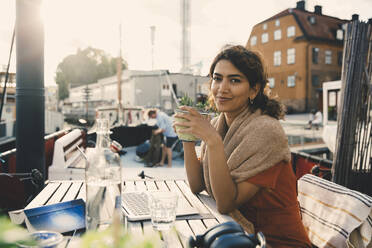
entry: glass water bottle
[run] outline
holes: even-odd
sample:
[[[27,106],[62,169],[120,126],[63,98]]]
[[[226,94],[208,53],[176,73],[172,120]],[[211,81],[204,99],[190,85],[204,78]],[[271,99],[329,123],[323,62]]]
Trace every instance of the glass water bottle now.
[[[114,216],[118,214],[114,215],[115,205],[121,204],[122,183],[121,172],[121,163],[119,155],[113,152],[110,148],[111,141],[109,137],[110,132],[107,119],[97,119],[97,132],[96,147],[92,151],[87,154],[88,159],[87,159],[85,175],[86,185],[86,226],[87,230],[94,230],[103,225],[111,224]]]

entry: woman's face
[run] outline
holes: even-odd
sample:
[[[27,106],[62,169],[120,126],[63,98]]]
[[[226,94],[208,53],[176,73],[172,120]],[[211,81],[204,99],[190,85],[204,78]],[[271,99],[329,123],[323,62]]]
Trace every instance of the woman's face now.
[[[236,117],[243,109],[247,107],[248,98],[254,99],[257,93],[257,90],[250,87],[248,80],[245,75],[238,70],[230,61],[226,60],[220,60],[216,65],[212,76],[212,80],[211,89],[214,99],[216,107],[219,112],[223,112],[227,114],[232,117]]]

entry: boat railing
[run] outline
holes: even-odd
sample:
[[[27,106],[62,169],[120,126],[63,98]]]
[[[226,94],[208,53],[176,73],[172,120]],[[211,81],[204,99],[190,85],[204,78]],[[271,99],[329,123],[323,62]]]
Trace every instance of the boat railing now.
[[[54,144],[57,139],[62,136],[71,131],[71,129],[69,128],[44,136],[45,144],[45,160],[46,168],[51,165],[53,157]],[[5,173],[15,173],[16,171],[16,148],[12,148],[12,149],[0,153],[0,172]]]
[[[0,212],[23,208],[32,197],[28,197],[26,193],[26,188],[25,179],[29,179],[31,178],[19,178],[19,175],[29,174],[27,173],[17,173],[16,166],[16,148],[14,148],[15,144],[11,148],[1,153],[0,154],[0,187],[7,190],[0,191]],[[48,173],[48,167],[52,164],[53,158],[53,154],[55,141],[59,138],[63,136],[71,131],[71,129],[65,129],[52,134],[44,136],[45,142],[45,174]],[[44,178],[48,178],[48,175],[46,174]],[[34,184],[27,184],[32,186]]]
[[[331,173],[332,163],[330,151],[326,148],[319,148],[317,149],[312,149],[308,151],[307,150],[297,151],[291,151],[291,157],[292,167],[296,175],[297,179],[301,178],[304,175],[309,173],[329,180],[331,179]]]

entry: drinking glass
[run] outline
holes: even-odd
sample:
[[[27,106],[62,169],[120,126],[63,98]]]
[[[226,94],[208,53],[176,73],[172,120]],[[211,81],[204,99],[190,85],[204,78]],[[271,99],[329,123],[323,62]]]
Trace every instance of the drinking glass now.
[[[150,212],[152,225],[155,230],[161,231],[170,229],[174,224],[176,216],[176,212],[178,199],[178,195],[174,192],[168,191],[152,191],[154,192],[149,192],[148,197],[149,201],[148,201]]]

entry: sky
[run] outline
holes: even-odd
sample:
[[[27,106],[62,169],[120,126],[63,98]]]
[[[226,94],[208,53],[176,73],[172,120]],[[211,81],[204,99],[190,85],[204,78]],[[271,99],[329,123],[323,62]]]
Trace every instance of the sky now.
[[[153,69],[167,69],[173,72],[179,72],[181,68],[181,0],[137,0],[133,1],[115,0],[44,0],[42,4],[41,15],[44,21],[45,39],[45,85],[55,85],[55,72],[58,65],[66,56],[76,53],[77,49],[89,46],[101,49],[114,57],[118,56],[121,41],[122,56],[128,63],[129,69],[138,70],[152,70],[152,58],[154,62]],[[296,0],[262,0],[258,1],[244,0],[190,0],[191,16],[191,65],[202,63],[201,74],[207,74],[212,59],[225,44],[238,44],[245,45],[249,37],[252,27],[256,24],[288,8],[296,7]],[[315,5],[321,5],[323,14],[337,17],[341,19],[351,19],[352,14],[359,14],[359,19],[365,21],[372,17],[372,0],[306,0],[306,10],[313,11]],[[8,60],[12,33],[15,21],[15,6],[16,0],[0,0],[0,65],[6,65]],[[152,46],[150,26],[155,26],[154,46]],[[15,71],[15,53],[11,62],[11,70]]]

